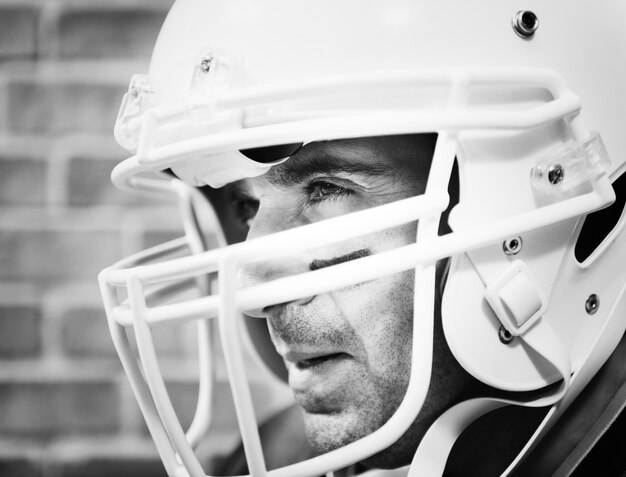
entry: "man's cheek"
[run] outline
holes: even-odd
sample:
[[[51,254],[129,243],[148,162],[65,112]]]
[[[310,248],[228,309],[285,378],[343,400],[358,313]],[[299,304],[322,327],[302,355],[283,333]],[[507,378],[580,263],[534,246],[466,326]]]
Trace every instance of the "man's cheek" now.
[[[332,293],[337,306],[348,313],[349,318],[355,325],[360,321],[367,321],[380,315],[398,314],[404,317],[407,313],[411,314],[413,306],[413,281],[414,272],[410,271],[379,278],[350,286]]]
[[[351,302],[347,318],[350,324],[363,341],[370,357],[377,356],[370,365],[383,368],[391,361],[399,360],[399,356],[410,352],[412,338],[413,306],[413,272],[405,272],[366,283],[350,292],[342,293],[339,301]]]

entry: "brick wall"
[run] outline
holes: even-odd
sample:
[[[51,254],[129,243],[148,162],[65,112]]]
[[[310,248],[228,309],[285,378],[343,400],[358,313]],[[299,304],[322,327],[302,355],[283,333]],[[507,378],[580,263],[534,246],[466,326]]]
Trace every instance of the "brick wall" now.
[[[120,101],[131,74],[145,72],[152,45],[172,0],[0,0],[0,476],[158,476],[164,473],[110,341],[96,283],[98,270],[160,238],[178,237],[180,225],[173,205],[138,200],[115,190],[109,180],[110,169],[125,156],[112,139],[112,129]],[[170,386],[183,420],[188,422],[194,405],[195,379],[188,349],[190,330],[163,332],[156,338],[165,357]],[[213,458],[231,447],[237,438],[227,383],[221,381],[217,393],[218,437],[205,444],[208,472]],[[274,394],[266,385],[257,384],[254,391],[266,404],[260,414],[271,412]]]

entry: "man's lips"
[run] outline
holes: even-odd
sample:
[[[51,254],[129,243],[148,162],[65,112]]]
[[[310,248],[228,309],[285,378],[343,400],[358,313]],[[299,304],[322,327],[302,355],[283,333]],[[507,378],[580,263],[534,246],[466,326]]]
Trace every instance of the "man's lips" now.
[[[304,352],[288,351],[290,352],[285,353],[284,358],[289,362],[294,363],[298,369],[304,369],[323,364],[327,361],[333,359],[337,359],[351,357],[348,354],[340,351],[326,351]]]
[[[327,413],[336,409],[335,404],[340,397],[345,394],[345,386],[351,382],[357,365],[354,356],[345,352],[337,350],[325,350],[321,352],[292,352],[285,354],[290,359],[286,359],[289,377],[289,385],[299,405],[308,413]]]

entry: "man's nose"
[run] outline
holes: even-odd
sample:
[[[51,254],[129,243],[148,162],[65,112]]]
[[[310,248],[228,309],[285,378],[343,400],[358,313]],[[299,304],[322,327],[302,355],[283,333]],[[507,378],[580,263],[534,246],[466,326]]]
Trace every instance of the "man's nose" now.
[[[241,266],[238,275],[238,284],[240,288],[245,288],[279,279],[311,271],[310,265],[311,261],[306,253],[296,253],[290,254],[288,250],[284,250],[286,255],[270,259],[259,258]],[[280,232],[301,224],[290,224],[275,210],[273,214],[259,213],[251,226],[247,239],[250,240]],[[243,310],[247,314],[252,316],[269,317],[273,314],[280,312],[281,308],[290,304],[297,305],[303,305],[311,301],[313,297],[308,296],[287,302],[277,303],[271,303],[259,309],[253,310]]]

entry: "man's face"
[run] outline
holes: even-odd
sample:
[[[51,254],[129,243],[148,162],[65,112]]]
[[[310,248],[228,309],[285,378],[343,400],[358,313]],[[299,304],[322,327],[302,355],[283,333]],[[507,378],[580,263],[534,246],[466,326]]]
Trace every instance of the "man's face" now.
[[[413,271],[407,271],[318,295],[267,307],[261,313],[266,317],[274,345],[283,358],[289,373],[289,384],[304,415],[307,437],[316,451],[323,452],[342,446],[374,431],[386,422],[400,404],[407,388],[410,370],[413,314]],[[434,146],[435,135],[413,135],[331,141],[308,144],[298,153],[263,176],[242,181],[234,185],[237,207],[249,227],[248,239],[373,207],[423,193]],[[276,278],[317,269],[415,242],[416,223],[400,226],[274,261],[262,261],[246,267],[243,279],[245,286]]]

